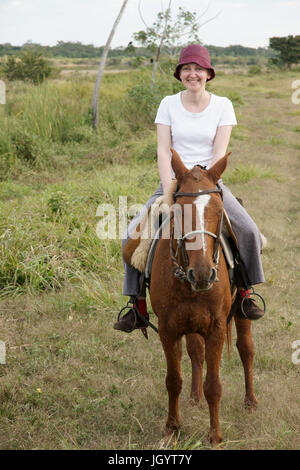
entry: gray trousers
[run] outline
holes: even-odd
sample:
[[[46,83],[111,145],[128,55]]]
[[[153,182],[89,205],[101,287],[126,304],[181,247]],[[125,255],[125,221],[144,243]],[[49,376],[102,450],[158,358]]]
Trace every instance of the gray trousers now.
[[[240,254],[245,266],[248,275],[249,281],[251,285],[262,283],[265,281],[261,258],[262,239],[258,228],[253,220],[229,190],[220,180],[219,184],[223,191],[223,203],[232,225],[232,227],[238,241]],[[123,286],[123,295],[133,296],[139,294],[139,286],[140,272],[131,266],[127,265],[124,261],[125,276]],[[130,234],[137,226],[149,208],[157,198],[163,194],[162,184],[160,184],[156,191],[147,202],[140,213],[132,219],[128,226],[127,231],[122,241],[122,247],[124,246]]]

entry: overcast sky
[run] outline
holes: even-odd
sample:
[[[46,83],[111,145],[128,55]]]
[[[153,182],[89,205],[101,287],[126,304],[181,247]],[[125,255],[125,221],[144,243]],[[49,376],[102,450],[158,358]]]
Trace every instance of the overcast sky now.
[[[0,0],[0,43],[9,42],[14,45],[20,45],[29,40],[45,45],[55,45],[59,40],[66,41],[79,41],[85,44],[104,45],[116,17],[124,0]],[[200,31],[200,38],[204,44],[223,46],[238,44],[251,47],[268,46],[268,39],[273,36],[283,36],[300,34],[300,0],[173,0],[174,12],[180,5],[200,14],[209,6],[208,11],[200,21],[204,21],[222,11],[215,19],[202,27]],[[138,6],[139,0],[129,0],[126,9],[112,43],[112,47],[126,46],[132,38],[132,33],[144,28],[138,12]],[[143,16],[147,24],[151,25],[161,7],[162,2],[165,8],[170,0],[142,0],[142,8]]]

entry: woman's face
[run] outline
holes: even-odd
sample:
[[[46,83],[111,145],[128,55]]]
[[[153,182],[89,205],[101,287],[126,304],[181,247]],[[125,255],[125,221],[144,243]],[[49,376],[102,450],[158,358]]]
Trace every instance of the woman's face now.
[[[201,88],[205,87],[206,82],[210,75],[210,71],[207,69],[202,67],[197,64],[193,63],[189,63],[182,66],[180,70],[180,78],[184,86],[191,91],[195,91]]]

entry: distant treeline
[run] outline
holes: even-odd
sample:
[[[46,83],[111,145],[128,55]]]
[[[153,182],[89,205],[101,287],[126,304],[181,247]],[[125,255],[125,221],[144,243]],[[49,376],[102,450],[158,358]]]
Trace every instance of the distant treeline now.
[[[9,55],[18,55],[29,49],[33,49],[37,51],[41,51],[45,56],[52,57],[79,58],[97,58],[102,56],[104,46],[96,47],[91,44],[86,45],[79,42],[70,42],[58,41],[57,45],[53,46],[43,46],[37,43],[27,42],[21,46],[14,46],[9,43],[0,44],[0,56]],[[242,56],[263,57],[271,57],[275,54],[270,48],[256,48],[246,47],[239,45],[234,45],[226,47],[222,47],[207,45],[206,47],[208,48],[212,56],[218,57],[223,56],[229,56],[238,57]],[[129,57],[140,56],[151,58],[154,54],[153,51],[143,47],[133,47],[131,43],[128,47],[118,47],[110,50],[109,55],[111,57],[125,56]],[[170,52],[166,47],[164,51],[168,55]]]

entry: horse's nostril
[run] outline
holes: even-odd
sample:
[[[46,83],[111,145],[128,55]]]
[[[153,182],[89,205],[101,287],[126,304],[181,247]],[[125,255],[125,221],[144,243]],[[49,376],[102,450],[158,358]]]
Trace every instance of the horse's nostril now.
[[[194,274],[194,273],[193,269],[189,269],[188,272],[188,278],[191,283],[195,283],[196,281]]]
[[[209,281],[210,283],[211,281],[211,283],[215,281],[217,277],[217,272],[215,268],[212,268],[211,271],[211,275]]]

